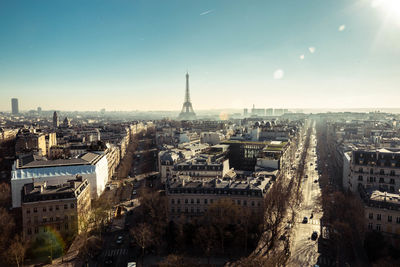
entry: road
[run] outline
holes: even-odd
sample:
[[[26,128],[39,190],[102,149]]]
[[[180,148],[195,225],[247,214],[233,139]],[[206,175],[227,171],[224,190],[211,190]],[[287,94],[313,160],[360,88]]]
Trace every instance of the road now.
[[[320,235],[320,219],[323,215],[318,200],[321,193],[318,172],[316,169],[317,165],[316,148],[316,139],[315,124],[314,122],[310,140],[310,144],[308,148],[307,153],[304,176],[302,179],[302,184],[301,188],[303,196],[303,200],[297,213],[296,220],[292,233],[291,256],[288,263],[288,266],[313,266],[318,263],[319,254],[318,249],[318,241],[310,239],[314,230],[318,233],[318,238]],[[307,223],[303,223],[303,217],[307,217],[308,221]],[[311,213],[314,216],[311,218]]]

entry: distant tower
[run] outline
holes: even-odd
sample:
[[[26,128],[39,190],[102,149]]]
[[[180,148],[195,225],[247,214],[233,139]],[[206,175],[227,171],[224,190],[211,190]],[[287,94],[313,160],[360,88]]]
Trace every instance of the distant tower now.
[[[185,100],[180,114],[179,115],[178,119],[183,120],[194,120],[196,119],[196,115],[193,109],[192,104],[190,100],[189,85],[189,75],[190,74],[186,73],[186,85]]]
[[[53,128],[58,128],[59,125],[57,112],[55,111],[54,110],[53,117]]]
[[[17,115],[19,113],[18,100],[17,98],[13,98],[11,99],[12,113],[13,115]]]

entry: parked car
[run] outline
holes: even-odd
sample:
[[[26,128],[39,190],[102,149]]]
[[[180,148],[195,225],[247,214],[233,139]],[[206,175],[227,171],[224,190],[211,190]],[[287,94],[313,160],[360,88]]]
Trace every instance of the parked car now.
[[[304,223],[308,223],[308,218],[306,217],[304,217],[302,222]]]
[[[314,240],[316,240],[318,237],[318,233],[315,231],[314,230],[311,236],[311,239]]]
[[[104,260],[105,265],[112,265],[113,263],[113,257],[111,256],[106,256],[105,261]]]

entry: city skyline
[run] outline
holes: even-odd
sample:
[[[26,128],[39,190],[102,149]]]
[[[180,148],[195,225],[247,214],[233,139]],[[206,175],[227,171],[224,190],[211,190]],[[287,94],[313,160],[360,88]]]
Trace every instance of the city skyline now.
[[[318,1],[308,0],[300,2],[292,0],[290,6],[284,1],[217,1],[188,2],[184,1],[165,1],[161,2],[129,1],[110,2],[106,1],[86,2],[78,6],[50,1],[32,2],[2,1],[0,11],[0,81],[1,94],[0,111],[11,111],[10,98],[19,98],[20,110],[32,110],[39,106],[46,110],[116,110],[120,111],[141,110],[177,110],[181,108],[185,87],[184,75],[188,69],[191,79],[191,99],[197,110],[252,107],[299,108],[365,108],[396,107],[400,77],[399,61],[400,55],[400,6],[391,0]]]

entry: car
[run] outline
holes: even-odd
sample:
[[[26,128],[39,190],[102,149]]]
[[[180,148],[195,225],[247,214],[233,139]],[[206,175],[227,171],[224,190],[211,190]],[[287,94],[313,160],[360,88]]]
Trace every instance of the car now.
[[[314,179],[314,183],[318,183],[318,182],[317,178],[315,181]]]
[[[314,163],[310,163],[310,166],[314,165],[312,164]]]
[[[132,192],[132,195],[136,195],[137,193],[136,189],[135,191],[134,189]]]
[[[112,265],[113,263],[113,257],[111,256],[106,256],[105,261],[104,260],[105,265]]]
[[[308,218],[306,216],[304,217],[302,222],[304,223],[308,223]]]
[[[305,178],[308,178],[308,175],[305,175]]]
[[[318,233],[315,231],[314,230],[311,236],[311,239],[314,240],[316,240],[318,237]]]

